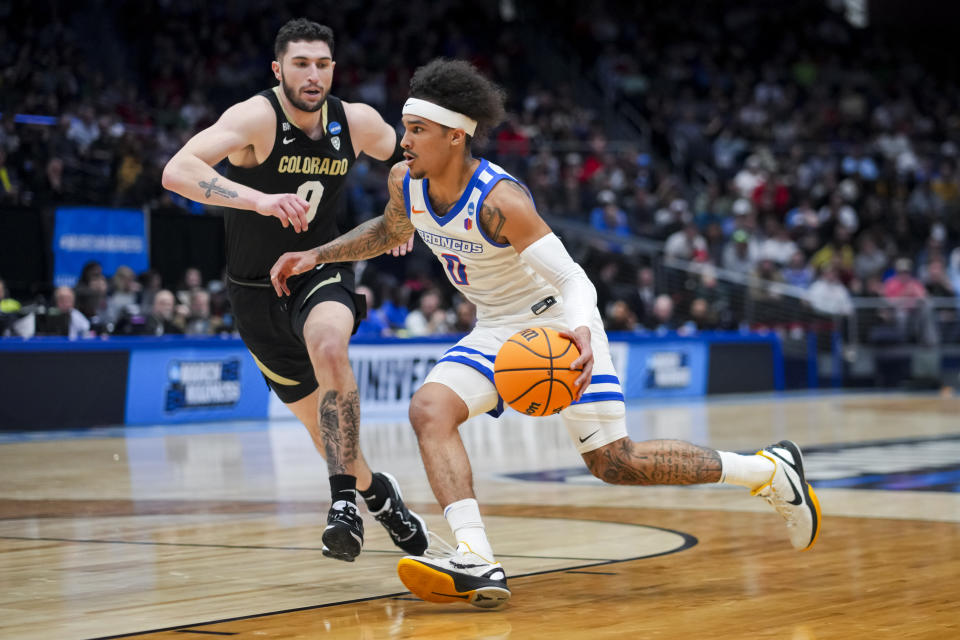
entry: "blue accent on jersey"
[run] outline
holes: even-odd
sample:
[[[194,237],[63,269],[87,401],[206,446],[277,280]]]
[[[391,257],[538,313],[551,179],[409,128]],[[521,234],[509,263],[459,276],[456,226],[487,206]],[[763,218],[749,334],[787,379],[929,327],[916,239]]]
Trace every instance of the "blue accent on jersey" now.
[[[591,378],[591,384],[607,383],[620,384],[619,378],[615,375],[593,375]]]
[[[411,210],[412,204],[410,196],[410,174],[408,169],[405,175],[403,181],[403,187],[404,201],[406,212],[408,219],[411,217]]]
[[[470,367],[481,373],[493,383],[494,381],[493,372],[474,360],[463,356],[449,355],[445,355],[437,362],[456,362]],[[498,397],[498,402],[495,408],[486,413],[495,418],[499,417],[504,412],[504,403],[502,397]],[[464,346],[459,349],[467,349]]]
[[[470,197],[482,171],[487,167],[488,163],[486,159],[481,159],[478,166],[460,197],[459,201],[445,214],[439,217],[433,210],[429,197],[429,180],[424,178],[422,182],[424,199],[427,210],[440,226],[444,226],[458,215]]]
[[[481,356],[491,362],[495,362],[495,355],[491,355],[485,354],[476,349],[464,346],[457,345],[448,350],[444,355],[455,352],[459,352],[468,353]]]
[[[616,392],[604,392],[600,393],[585,393],[579,400],[570,404],[583,404],[604,401],[615,401],[624,402],[624,397],[622,393]]]

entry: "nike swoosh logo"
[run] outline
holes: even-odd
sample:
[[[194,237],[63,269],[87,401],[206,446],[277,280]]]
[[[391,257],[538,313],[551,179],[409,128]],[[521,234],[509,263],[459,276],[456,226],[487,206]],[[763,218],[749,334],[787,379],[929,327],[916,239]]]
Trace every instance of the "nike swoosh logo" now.
[[[788,501],[788,503],[798,507],[802,502],[802,495],[795,484],[793,482],[789,474],[785,474],[789,484],[794,492],[794,498]],[[769,452],[782,461],[782,464],[788,464],[786,460],[781,456],[772,451]]]
[[[469,595],[449,594],[442,593],[436,592],[431,592],[434,594],[440,596],[451,597],[456,598],[460,598],[465,600],[469,599]]]
[[[412,213],[418,214],[419,213],[426,213],[426,210],[418,210],[414,207],[411,206]]]
[[[599,432],[599,429],[584,437],[580,438],[579,439],[580,443],[583,443],[595,435]]]
[[[291,138],[289,139],[285,137],[283,139],[283,144],[288,144],[294,141],[295,139],[296,138]]]

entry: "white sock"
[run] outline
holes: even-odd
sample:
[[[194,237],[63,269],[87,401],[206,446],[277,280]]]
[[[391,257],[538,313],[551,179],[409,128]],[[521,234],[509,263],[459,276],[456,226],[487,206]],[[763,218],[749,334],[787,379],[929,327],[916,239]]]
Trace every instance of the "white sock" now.
[[[735,453],[723,451],[718,451],[721,459],[722,467],[720,483],[733,484],[743,486],[753,490],[771,480],[775,467],[774,463],[766,457],[759,455],[742,455]]]
[[[444,515],[453,532],[457,545],[457,550],[461,552],[470,551],[491,563],[495,562],[494,554],[486,535],[484,525],[480,516],[479,507],[476,499],[468,498],[450,504],[444,510]]]

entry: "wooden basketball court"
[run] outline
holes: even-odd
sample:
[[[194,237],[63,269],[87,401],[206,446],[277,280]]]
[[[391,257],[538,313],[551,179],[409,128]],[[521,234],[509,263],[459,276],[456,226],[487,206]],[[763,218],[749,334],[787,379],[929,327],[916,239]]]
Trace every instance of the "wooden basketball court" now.
[[[320,538],[328,505],[326,469],[300,424],[292,421],[99,430],[56,434],[0,434],[0,637],[20,640],[80,638],[456,638],[782,638],[793,640],[840,638],[960,638],[960,399],[934,395],[843,395],[742,397],[681,404],[629,405],[628,421],[633,439],[675,437],[719,448],[749,452],[788,436],[804,447],[808,475],[817,489],[825,516],[818,546],[803,554],[791,550],[782,520],[761,500],[736,487],[607,487],[587,474],[557,419],[530,419],[511,413],[500,421],[476,419],[463,428],[491,541],[507,572],[514,598],[504,610],[424,603],[406,593],[394,570],[401,553],[369,516],[364,553],[351,565],[322,557]],[[446,540],[451,536],[426,482],[410,427],[399,417],[393,422],[365,422],[361,434],[370,465],[397,475],[409,504]]]

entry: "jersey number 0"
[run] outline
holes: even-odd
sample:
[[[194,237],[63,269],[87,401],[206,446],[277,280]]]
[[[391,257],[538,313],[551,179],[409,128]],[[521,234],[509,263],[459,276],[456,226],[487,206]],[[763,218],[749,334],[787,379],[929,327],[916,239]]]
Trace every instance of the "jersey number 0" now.
[[[302,198],[308,202],[309,206],[306,218],[308,223],[314,219],[323,194],[324,188],[323,184],[319,181],[307,181],[300,185],[296,193],[298,197]]]
[[[459,256],[444,253],[440,255],[445,260],[447,269],[454,284],[461,285],[469,285],[466,269],[466,265],[461,262]]]

